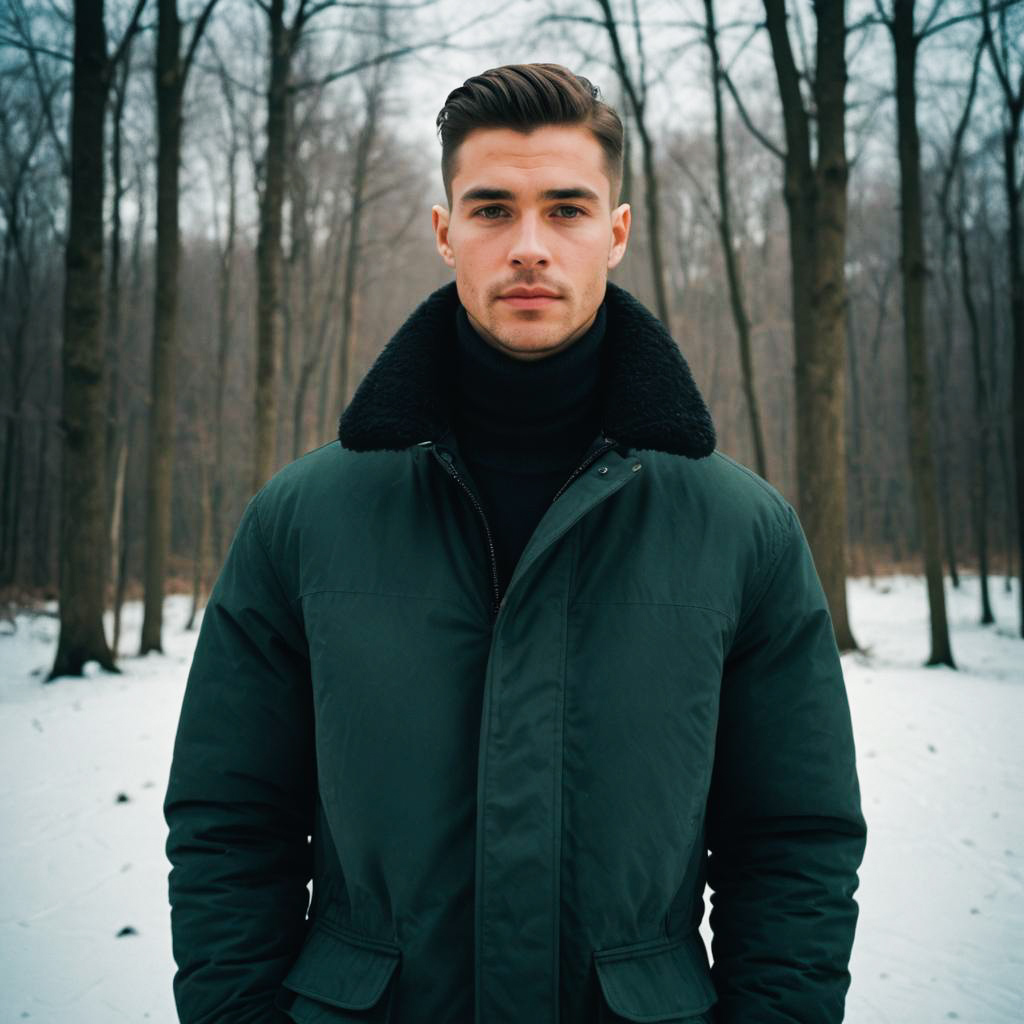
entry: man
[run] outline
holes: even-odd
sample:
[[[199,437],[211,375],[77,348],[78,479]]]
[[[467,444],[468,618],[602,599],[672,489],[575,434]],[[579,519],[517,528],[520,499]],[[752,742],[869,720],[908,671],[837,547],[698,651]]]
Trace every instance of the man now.
[[[432,209],[438,251],[456,278],[424,301],[385,348],[341,418],[340,438],[286,467],[249,504],[206,612],[181,715],[166,801],[177,1006],[183,1022],[384,1021],[400,1024],[573,1024],[620,1020],[762,1024],[841,1020],[864,836],[844,682],[826,604],[795,512],[767,483],[716,451],[710,417],[677,346],[650,312],[605,278],[627,250],[631,209],[620,203],[622,123],[586,81],[553,64],[492,69],[451,93],[439,119],[448,206]],[[713,890],[713,968],[698,933],[706,881]]]

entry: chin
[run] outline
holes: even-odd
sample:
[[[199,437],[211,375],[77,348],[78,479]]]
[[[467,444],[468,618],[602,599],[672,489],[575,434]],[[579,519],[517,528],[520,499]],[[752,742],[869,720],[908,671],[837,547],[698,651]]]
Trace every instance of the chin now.
[[[565,337],[558,335],[554,336],[528,337],[519,337],[509,338],[497,336],[502,348],[508,351],[525,355],[535,354],[539,356],[553,352],[565,346]]]

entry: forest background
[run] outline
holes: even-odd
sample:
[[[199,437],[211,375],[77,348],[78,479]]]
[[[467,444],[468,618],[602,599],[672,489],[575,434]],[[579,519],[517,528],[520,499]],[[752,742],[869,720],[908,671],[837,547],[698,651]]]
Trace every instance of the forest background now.
[[[846,578],[907,571],[927,576],[933,663],[952,664],[943,592],[965,567],[980,574],[978,619],[992,620],[987,585],[1006,587],[1021,570],[1024,523],[1024,298],[1021,261],[1021,117],[1024,106],[1024,4],[991,0],[715,0],[512,0],[477,10],[446,0],[382,3],[342,0],[5,0],[0,20],[0,594],[10,610],[58,597],[61,629],[52,678],[162,647],[164,595],[186,590],[199,611],[247,499],[279,466],[336,436],[337,416],[393,331],[428,292],[451,278],[434,250],[429,207],[443,198],[434,120],[448,92],[472,74],[502,63],[555,60],[592,79],[627,124],[625,194],[635,213],[629,256],[611,276],[657,313],[678,339],[713,414],[721,449],[762,474],[798,507],[830,604],[841,649],[858,646],[846,606]],[[105,631],[103,611],[143,598],[141,646],[123,650],[118,619]]]

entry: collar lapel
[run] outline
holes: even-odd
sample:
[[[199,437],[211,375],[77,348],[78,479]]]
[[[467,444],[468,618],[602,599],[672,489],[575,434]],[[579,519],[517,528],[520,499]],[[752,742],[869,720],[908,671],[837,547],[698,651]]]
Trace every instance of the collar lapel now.
[[[606,400],[603,429],[618,445],[636,449],[653,449],[696,459],[713,452],[716,441],[712,419],[680,350],[659,320],[630,294],[609,281],[606,293]],[[453,373],[455,313],[459,300],[454,282],[433,292],[409,317],[384,348],[358,388],[339,422],[339,439],[344,447],[356,451],[405,449],[426,440],[436,440],[449,429],[449,392]]]

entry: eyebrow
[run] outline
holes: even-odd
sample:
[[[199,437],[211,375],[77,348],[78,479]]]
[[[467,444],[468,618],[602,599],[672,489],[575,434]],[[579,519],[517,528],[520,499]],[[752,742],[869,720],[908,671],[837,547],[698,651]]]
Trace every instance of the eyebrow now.
[[[462,203],[499,200],[512,201],[516,198],[515,192],[505,189],[480,186],[468,190],[459,198]],[[599,202],[599,196],[591,189],[581,186],[552,189],[541,192],[538,197],[542,200],[568,200],[575,199]]]

